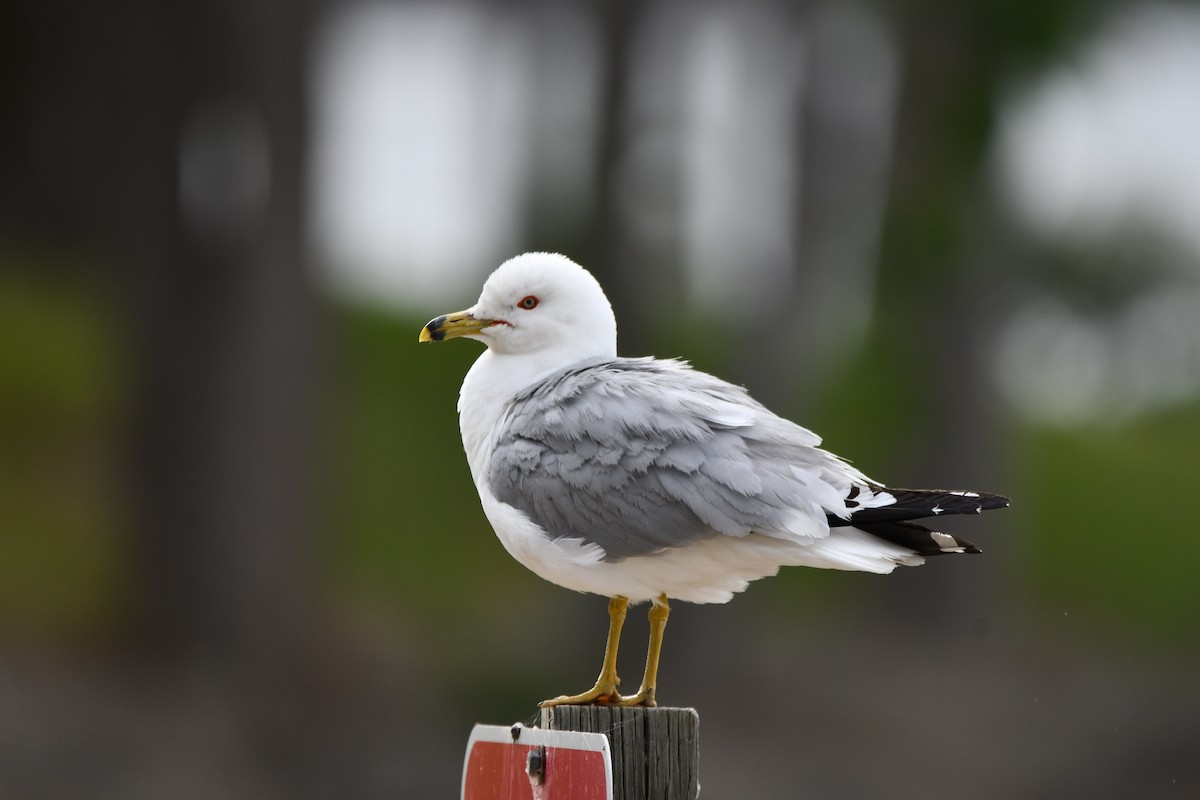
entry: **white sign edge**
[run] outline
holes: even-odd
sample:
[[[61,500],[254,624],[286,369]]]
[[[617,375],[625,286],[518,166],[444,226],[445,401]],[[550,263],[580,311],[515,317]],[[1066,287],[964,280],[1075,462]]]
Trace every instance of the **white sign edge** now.
[[[527,727],[520,723],[507,726],[477,723],[472,730],[468,739],[464,756],[463,771],[460,789],[460,800],[464,798],[471,750],[476,742],[489,742],[553,747],[602,753],[607,778],[606,800],[614,800],[613,773],[610,744],[607,736],[601,733],[573,731],[550,730],[534,727]],[[520,735],[514,739],[513,729],[519,729]]]

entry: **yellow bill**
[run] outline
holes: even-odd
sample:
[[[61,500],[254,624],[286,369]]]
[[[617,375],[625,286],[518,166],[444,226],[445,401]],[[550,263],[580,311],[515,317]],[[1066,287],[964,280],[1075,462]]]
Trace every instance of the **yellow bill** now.
[[[461,311],[440,316],[433,319],[423,327],[419,335],[419,342],[440,341],[477,334],[486,328],[498,324],[500,321],[483,318],[476,318],[467,311]]]

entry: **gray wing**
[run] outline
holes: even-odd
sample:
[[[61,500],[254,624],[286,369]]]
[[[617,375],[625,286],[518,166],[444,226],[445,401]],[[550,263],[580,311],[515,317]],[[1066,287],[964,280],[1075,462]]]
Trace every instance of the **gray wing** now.
[[[610,560],[643,555],[721,535],[739,537],[754,532],[795,539],[828,535],[827,512],[848,515],[843,499],[852,483],[867,483],[864,476],[818,446],[818,436],[772,414],[740,389],[679,362],[648,359],[605,360],[577,366],[556,374],[522,393],[510,405],[487,470],[488,487],[496,498],[524,512],[552,538],[571,537],[601,546]]]

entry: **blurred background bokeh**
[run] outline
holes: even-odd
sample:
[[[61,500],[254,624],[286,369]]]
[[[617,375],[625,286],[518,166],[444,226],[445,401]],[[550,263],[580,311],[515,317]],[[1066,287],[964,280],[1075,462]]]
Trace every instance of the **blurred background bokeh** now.
[[[0,798],[430,798],[455,796],[471,724],[532,721],[537,699],[588,686],[600,661],[606,602],[545,584],[507,557],[480,511],[458,440],[455,399],[476,344],[417,347],[417,330],[431,316],[471,305],[487,272],[521,250],[560,250],[596,272],[618,311],[622,354],[678,356],[740,384],[882,481],[1003,491],[1014,506],[956,526],[986,552],[880,576],[792,569],[721,606],[676,605],[666,639],[660,701],[700,709],[704,797],[1196,797],[1200,792],[1200,544],[1190,503],[1200,476],[1200,14],[1197,4],[1039,0],[878,4],[834,0],[322,2],[15,0],[0,13]],[[621,671],[639,675],[646,624],[636,612],[626,632]]]

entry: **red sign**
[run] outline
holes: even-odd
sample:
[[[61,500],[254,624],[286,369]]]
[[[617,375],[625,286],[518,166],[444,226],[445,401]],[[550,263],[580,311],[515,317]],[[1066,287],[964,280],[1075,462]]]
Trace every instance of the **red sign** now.
[[[468,742],[462,784],[462,800],[613,800],[611,757],[608,739],[602,734],[527,728],[518,724],[513,726],[475,725]]]

